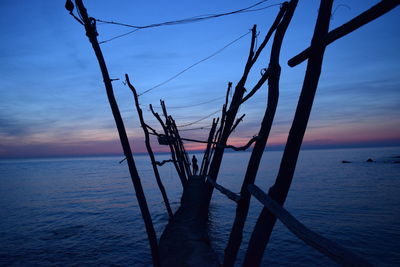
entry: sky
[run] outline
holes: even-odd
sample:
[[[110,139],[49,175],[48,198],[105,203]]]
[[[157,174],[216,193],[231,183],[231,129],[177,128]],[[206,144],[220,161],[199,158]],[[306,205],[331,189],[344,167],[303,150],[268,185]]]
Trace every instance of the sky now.
[[[122,154],[121,149],[96,58],[81,25],[72,18],[64,8],[64,1],[45,0],[23,1],[0,1],[0,33],[2,37],[0,44],[0,158],[114,154]],[[400,27],[400,7],[329,45],[326,51],[318,89],[304,141],[304,147],[328,147],[400,145]],[[189,24],[144,29],[101,45],[111,77],[121,79],[112,83],[134,153],[145,152],[142,134],[130,90],[123,82],[125,73],[129,74],[132,82],[140,93],[168,79],[189,66],[207,57],[249,31],[257,23],[260,43],[280,8],[276,5],[256,12],[240,14]],[[249,49],[250,34],[211,58],[197,65],[173,80],[141,96],[140,100],[147,123],[160,131],[160,126],[148,110],[149,103],[159,108],[159,99],[165,99],[169,112],[181,126],[198,120],[221,109],[228,82],[236,83],[240,78]],[[284,40],[280,62],[282,67],[279,105],[267,147],[282,147],[286,141],[304,78],[305,62],[293,68],[287,66],[287,60],[309,46],[318,10],[319,0],[300,0]],[[138,25],[144,25],[208,14],[224,13],[249,6],[257,2],[253,0],[189,1],[126,1],[85,0],[89,15],[99,19]],[[239,145],[256,135],[266,106],[267,88],[265,84],[254,97],[241,107],[239,113],[247,116],[229,140],[230,144]],[[339,1],[335,0],[330,30],[341,25],[378,2],[370,0]],[[193,125],[181,128],[181,136],[206,140],[208,129],[190,130],[209,126],[218,113]],[[99,41],[106,40],[131,30],[120,26],[98,23]],[[268,66],[270,46],[267,46],[250,75],[247,88],[251,88],[260,76],[260,70]],[[187,149],[196,150],[204,148],[195,143],[186,143]],[[166,147],[157,145],[153,140],[155,151],[166,151]],[[281,3],[273,0],[265,2],[262,7]]]

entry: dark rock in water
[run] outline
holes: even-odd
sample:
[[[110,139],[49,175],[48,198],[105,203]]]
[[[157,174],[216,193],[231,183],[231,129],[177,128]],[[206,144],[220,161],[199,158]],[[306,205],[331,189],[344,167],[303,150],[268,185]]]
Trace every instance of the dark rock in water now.
[[[343,160],[342,163],[351,163],[351,161],[349,161]]]
[[[370,157],[366,162],[374,162]]]
[[[399,158],[400,160],[400,156],[394,156],[391,158]]]
[[[400,161],[395,161],[392,163],[399,164],[400,164]]]

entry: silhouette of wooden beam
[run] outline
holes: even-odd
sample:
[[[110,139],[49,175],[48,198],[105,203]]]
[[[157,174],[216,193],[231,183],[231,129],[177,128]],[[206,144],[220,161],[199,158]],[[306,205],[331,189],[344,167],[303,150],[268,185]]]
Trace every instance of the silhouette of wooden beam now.
[[[326,46],[359,28],[381,16],[398,6],[400,2],[400,0],[383,0],[369,9],[352,19],[346,23],[329,32],[326,37],[321,40],[325,46]],[[301,63],[310,57],[311,47],[309,47],[297,55],[292,58],[288,61],[288,66],[293,67]]]
[[[297,5],[298,0],[293,0],[288,3],[287,2],[282,6],[275,22],[278,22],[270,54],[270,61],[268,71],[268,98],[267,105],[258,135],[249,141],[256,141],[252,151],[240,192],[240,200],[236,208],[235,218],[232,227],[227,246],[226,245],[224,260],[224,266],[233,266],[235,262],[242,240],[244,226],[246,221],[251,197],[247,189],[247,186],[254,183],[258,170],[272,126],[278,104],[279,94],[279,84],[281,68],[279,62],[281,48],[286,31],[290,23]]]
[[[237,194],[222,186],[218,184],[208,176],[206,176],[206,179],[213,187],[226,196],[230,199],[237,203],[240,199],[240,196]]]
[[[329,29],[330,18],[333,0],[321,0],[318,16],[311,44],[312,50],[307,66],[306,72],[298,104],[296,109],[295,116],[289,134],[281,162],[277,177],[274,184],[269,191],[269,196],[283,206],[291,184],[302,142],[308,122],[319,80],[323,58],[326,46],[322,42]],[[259,266],[277,218],[267,209],[265,208],[261,211],[251,236],[244,262],[244,266]]]
[[[248,191],[272,213],[294,234],[308,245],[319,251],[338,263],[342,266],[373,266],[365,260],[347,250],[338,244],[316,233],[305,226],[280,205],[254,184],[250,184],[248,187]]]
[[[120,140],[128,165],[131,178],[144,222],[151,250],[153,263],[154,266],[160,266],[157,239],[154,228],[146,200],[143,190],[138,172],[135,164],[123,121],[114,95],[112,83],[109,74],[102,52],[97,39],[97,35],[98,35],[94,18],[89,17],[82,0],[76,0],[75,2],[83,21],[87,36],[92,46],[98,61],[100,67],[104,82],[108,99],[117,128]]]

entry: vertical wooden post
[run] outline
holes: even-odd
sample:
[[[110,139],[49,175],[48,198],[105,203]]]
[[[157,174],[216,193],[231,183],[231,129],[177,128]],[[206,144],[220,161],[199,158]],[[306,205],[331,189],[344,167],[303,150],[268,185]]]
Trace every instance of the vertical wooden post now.
[[[174,131],[173,120],[168,115],[166,107],[164,101],[160,100],[160,104],[162,108],[163,114],[166,120],[166,127],[170,138],[169,142],[172,142],[176,156],[177,163],[179,166],[184,181],[185,181],[184,185],[185,187],[188,177],[186,170],[186,166],[184,164],[184,159],[182,153],[181,148],[179,144],[178,136],[176,136],[176,131]]]
[[[279,62],[280,51],[285,34],[289,24],[293,16],[298,0],[292,0],[289,4],[283,5],[280,12],[277,17],[280,22],[276,30],[272,46],[269,66],[268,91],[268,104],[262,121],[257,140],[253,148],[241,189],[240,196],[236,210],[236,214],[224,256],[224,266],[233,266],[235,262],[242,240],[243,230],[247,216],[250,202],[251,195],[247,189],[248,185],[254,183],[262,156],[267,142],[274,118],[278,102],[279,94],[279,84],[281,68]]]
[[[97,32],[94,18],[89,18],[86,8],[85,8],[82,0],[76,0],[75,2],[83,21],[87,35],[95,53],[102,73],[107,95],[114,119],[116,124],[124,154],[127,160],[131,179],[136,192],[136,195],[145,225],[151,249],[153,264],[155,266],[160,266],[157,239],[150,213],[147,204],[136,166],[133,157],[129,142],[121,115],[113,92],[112,84],[102,52],[97,39]]]
[[[203,158],[199,174],[200,176],[205,177],[208,169],[210,156],[212,144],[214,138],[216,127],[218,124],[219,119],[213,119],[212,125],[210,130],[206,148]]]
[[[245,91],[245,85],[247,78],[252,66],[252,61],[254,53],[254,49],[256,36],[256,25],[254,25],[252,29],[252,36],[250,48],[248,58],[244,70],[243,74],[240,80],[236,86],[231,102],[230,106],[226,114],[226,119],[220,123],[224,123],[224,127],[221,131],[221,136],[217,146],[215,148],[213,158],[211,162],[208,175],[212,180],[216,181],[222,161],[223,156],[226,144],[230,134],[231,130],[233,124]],[[211,199],[214,187],[209,183],[207,185],[207,198],[208,204]]]
[[[307,68],[299,101],[296,110],[295,116],[291,127],[278,174],[275,183],[269,190],[269,196],[283,206],[290,187],[302,142],[307,125],[320,76],[324,53],[326,45],[323,42],[329,29],[329,25],[333,0],[321,0],[318,16],[311,44],[312,51],[308,61]],[[277,218],[265,208],[261,212],[251,236],[244,262],[244,266],[259,266],[265,249]]]
[[[178,149],[179,149],[181,157],[182,162],[186,172],[186,176],[188,177],[192,176],[192,172],[190,166],[191,165],[189,159],[188,155],[184,147],[184,145],[181,138],[179,134],[179,131],[176,125],[175,120],[171,117],[173,116],[169,116],[169,118],[171,122],[171,128],[174,134]]]
[[[135,104],[139,119],[144,133],[145,139],[145,143],[151,162],[155,176],[157,184],[159,188],[163,198],[164,203],[170,219],[173,217],[173,213],[169,202],[168,197],[162,182],[160,176],[153,151],[151,147],[150,140],[149,132],[147,128],[147,126],[144,120],[143,115],[142,109],[140,107],[137,92],[134,86],[130,83],[129,77],[126,73],[125,76],[127,84],[133,93],[134,97]]]

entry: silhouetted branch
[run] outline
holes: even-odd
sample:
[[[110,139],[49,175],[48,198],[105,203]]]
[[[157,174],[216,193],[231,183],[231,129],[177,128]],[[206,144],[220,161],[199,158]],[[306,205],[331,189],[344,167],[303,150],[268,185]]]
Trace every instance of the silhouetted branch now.
[[[260,79],[250,92],[242,99],[241,104],[242,104],[250,98],[258,91],[268,78],[270,74],[270,69],[267,69],[262,75]]]
[[[270,28],[267,33],[263,41],[260,45],[255,54],[252,60],[252,64],[254,64],[257,60],[262,51],[265,47],[273,33],[275,31],[279,24],[288,7],[288,3],[286,2],[284,2],[281,6],[280,10],[278,14]]]
[[[158,134],[156,130],[151,127],[147,124],[145,124],[145,128],[146,127],[150,130],[151,130],[154,135],[159,136],[161,135],[159,134]]]
[[[325,46],[361,27],[388,12],[398,6],[400,2],[399,0],[383,0],[372,7],[344,24],[340,26],[329,32],[326,36],[322,41]],[[309,57],[311,52],[311,46],[292,58],[288,62],[288,66],[293,67],[301,63]]]
[[[228,106],[229,94],[232,86],[232,82],[229,82],[228,85],[228,89],[227,87],[225,102],[225,106]]]

